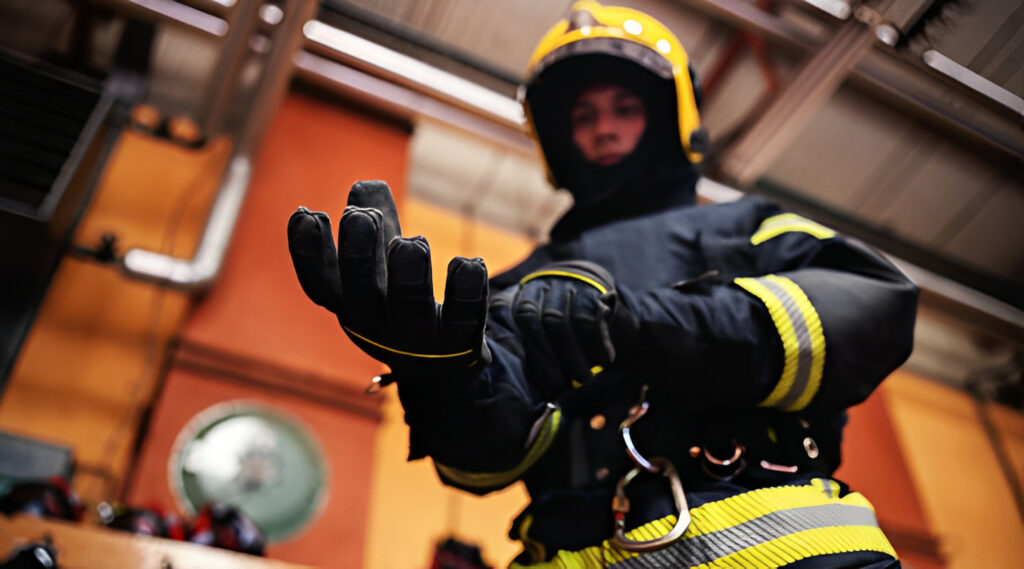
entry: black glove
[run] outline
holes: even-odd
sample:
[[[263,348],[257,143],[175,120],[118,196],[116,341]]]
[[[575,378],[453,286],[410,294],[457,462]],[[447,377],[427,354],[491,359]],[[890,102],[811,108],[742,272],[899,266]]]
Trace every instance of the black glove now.
[[[386,182],[362,181],[353,185],[339,225],[338,248],[334,246],[329,217],[323,212],[313,212],[301,207],[291,215],[288,225],[289,250],[302,288],[313,301],[335,313],[343,329],[353,342],[370,356],[390,366],[394,372],[463,369],[478,363],[489,363],[490,355],[483,337],[488,293],[486,267],[481,259],[454,258],[449,265],[443,307],[434,301],[429,248],[424,237],[402,238],[394,201]]]
[[[612,276],[602,267],[588,261],[567,261],[546,266],[522,278],[511,307],[531,378],[547,396],[563,392],[570,385],[579,386],[616,361],[618,350],[634,338],[638,325],[635,317],[618,295]]]

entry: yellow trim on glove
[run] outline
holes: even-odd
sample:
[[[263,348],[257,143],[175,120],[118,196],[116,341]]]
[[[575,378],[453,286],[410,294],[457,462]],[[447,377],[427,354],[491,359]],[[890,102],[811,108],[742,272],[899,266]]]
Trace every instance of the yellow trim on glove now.
[[[537,278],[549,276],[561,277],[577,279],[593,286],[602,294],[606,294],[608,292],[607,288],[597,281],[589,277],[568,271],[556,270],[542,270],[530,274],[524,277],[518,284],[522,285]]]
[[[369,344],[392,353],[414,357],[430,359],[438,359],[451,358],[468,355],[474,351],[472,348],[461,352],[446,354],[423,354],[405,351],[400,350],[383,345],[357,333],[343,325],[343,329],[350,334]]]

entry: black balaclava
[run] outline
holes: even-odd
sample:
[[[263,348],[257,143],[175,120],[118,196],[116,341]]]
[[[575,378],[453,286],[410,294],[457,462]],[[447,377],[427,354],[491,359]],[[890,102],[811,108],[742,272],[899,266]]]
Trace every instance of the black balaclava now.
[[[695,186],[700,174],[687,158],[680,143],[674,85],[633,63],[620,58],[597,54],[589,54],[571,58],[550,67],[531,85],[528,92],[531,114],[540,136],[540,142],[554,180],[574,196],[574,205],[551,230],[551,241],[556,242],[571,239],[584,230],[618,220],[695,203]],[[615,165],[601,166],[588,161],[572,140],[570,107],[573,101],[588,86],[599,83],[621,85],[643,99],[646,112],[646,129],[633,152]]]

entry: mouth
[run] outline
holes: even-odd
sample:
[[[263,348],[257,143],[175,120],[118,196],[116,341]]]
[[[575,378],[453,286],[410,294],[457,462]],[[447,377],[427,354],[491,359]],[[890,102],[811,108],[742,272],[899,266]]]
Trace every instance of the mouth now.
[[[603,166],[607,166],[612,165],[618,162],[622,159],[624,155],[620,153],[616,152],[610,152],[608,153],[603,153],[598,155],[595,161],[599,165]]]

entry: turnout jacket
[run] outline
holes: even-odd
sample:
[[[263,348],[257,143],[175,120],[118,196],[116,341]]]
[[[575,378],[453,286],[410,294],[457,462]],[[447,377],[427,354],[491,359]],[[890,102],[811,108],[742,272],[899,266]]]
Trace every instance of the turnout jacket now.
[[[514,523],[511,534],[527,545],[521,563],[539,563],[565,555],[600,554],[620,562],[633,554],[609,552],[607,542],[613,522],[610,504],[616,482],[631,467],[618,426],[643,396],[650,411],[635,424],[632,438],[643,455],[666,457],[677,466],[694,518],[686,539],[699,540],[701,509],[749,497],[770,513],[793,506],[789,496],[777,504],[761,493],[797,487],[812,489],[823,507],[857,507],[854,518],[871,510],[856,494],[827,477],[838,467],[845,409],[862,401],[910,354],[918,291],[914,284],[877,253],[813,221],[782,210],[764,199],[748,198],[736,202],[706,206],[682,205],[601,225],[540,247],[515,268],[492,279],[486,338],[492,361],[446,377],[399,377],[399,392],[411,430],[410,459],[431,455],[443,482],[478,494],[524,480],[533,502]],[[539,385],[530,374],[509,306],[519,281],[553,262],[585,259],[604,268],[614,277],[619,299],[636,317],[640,327],[628,337],[615,338],[619,354],[614,364],[585,381],[568,382],[559,389]],[[666,532],[650,524],[675,521],[676,508],[662,477],[648,475],[634,485],[626,529],[657,534]],[[812,543],[786,560],[859,549],[893,553],[882,535],[873,533],[847,549],[822,550]],[[668,566],[696,565],[740,553],[700,545]]]

